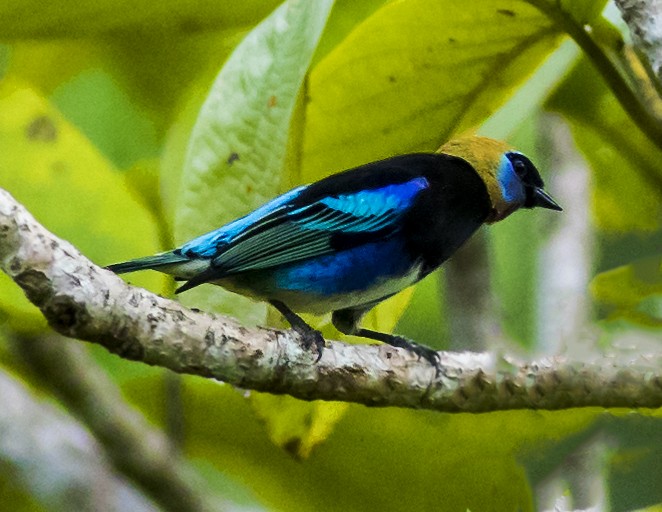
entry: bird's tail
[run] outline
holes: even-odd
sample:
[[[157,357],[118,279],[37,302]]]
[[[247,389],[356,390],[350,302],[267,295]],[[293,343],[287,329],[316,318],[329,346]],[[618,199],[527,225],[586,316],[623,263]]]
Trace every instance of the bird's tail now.
[[[188,257],[170,251],[146,257],[135,259],[125,262],[110,265],[105,268],[119,274],[149,269],[158,270],[163,270],[163,268],[168,266],[189,261]]]

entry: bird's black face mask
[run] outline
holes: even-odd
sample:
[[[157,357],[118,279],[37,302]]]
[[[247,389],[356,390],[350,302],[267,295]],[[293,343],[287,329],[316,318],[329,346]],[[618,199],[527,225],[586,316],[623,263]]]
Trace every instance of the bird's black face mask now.
[[[539,207],[559,211],[563,210],[544,189],[544,183],[537,169],[531,161],[525,156],[519,153],[511,152],[506,155],[511,162],[514,170],[524,186],[525,194],[524,208],[532,208]]]

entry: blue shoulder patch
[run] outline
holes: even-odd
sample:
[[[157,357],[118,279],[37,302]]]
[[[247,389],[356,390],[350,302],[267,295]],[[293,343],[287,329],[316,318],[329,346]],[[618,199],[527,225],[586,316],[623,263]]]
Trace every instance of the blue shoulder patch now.
[[[298,196],[307,186],[300,186],[282,195],[275,198],[271,201],[244,216],[229,223],[215,230],[202,235],[186,243],[179,248],[179,253],[189,256],[196,256],[206,258],[212,258],[217,254],[219,246],[227,244],[232,242],[234,238],[242,233],[247,229],[257,224],[265,217],[276,212]]]
[[[325,198],[319,201],[329,207],[358,217],[371,216],[379,216],[393,210],[399,210],[408,208],[418,193],[429,186],[428,180],[423,177],[419,177],[403,183],[391,185],[376,189],[364,190],[356,193]]]
[[[375,189],[363,190],[355,193],[323,198],[316,203],[291,212],[291,216],[296,216],[307,210],[317,212],[296,222],[308,230],[317,230],[340,231],[348,233],[359,232],[377,231],[396,221],[407,209],[413,202],[418,193],[430,185],[424,177],[419,177],[406,182],[387,186]],[[315,208],[320,205],[327,207],[321,211]]]

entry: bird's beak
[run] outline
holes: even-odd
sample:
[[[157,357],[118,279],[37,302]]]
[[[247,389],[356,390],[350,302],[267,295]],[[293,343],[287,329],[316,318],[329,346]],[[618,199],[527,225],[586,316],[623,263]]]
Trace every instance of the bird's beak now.
[[[562,209],[554,200],[550,195],[545,192],[542,188],[536,187],[534,191],[534,206],[540,207],[552,210],[562,211]]]

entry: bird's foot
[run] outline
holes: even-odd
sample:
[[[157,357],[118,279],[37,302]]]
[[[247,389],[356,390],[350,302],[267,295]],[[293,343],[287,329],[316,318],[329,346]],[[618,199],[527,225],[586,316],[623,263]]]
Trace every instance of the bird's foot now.
[[[428,361],[431,365],[435,367],[437,377],[441,371],[441,360],[438,351],[423,345],[418,344],[400,336],[391,336],[388,342],[393,346],[406,349],[418,356],[419,359],[422,358]]]
[[[317,362],[321,359],[323,351],[326,345],[325,340],[321,332],[312,328],[306,329],[294,329],[300,335],[303,346],[307,350],[313,349],[317,352],[317,356],[314,362]]]
[[[310,350],[314,346],[317,353],[316,363],[321,359],[323,351],[325,347],[325,341],[321,332],[308,325],[305,321],[282,302],[277,300],[271,300],[270,302],[284,317],[290,324],[293,330],[299,334],[303,345],[306,350]]]

